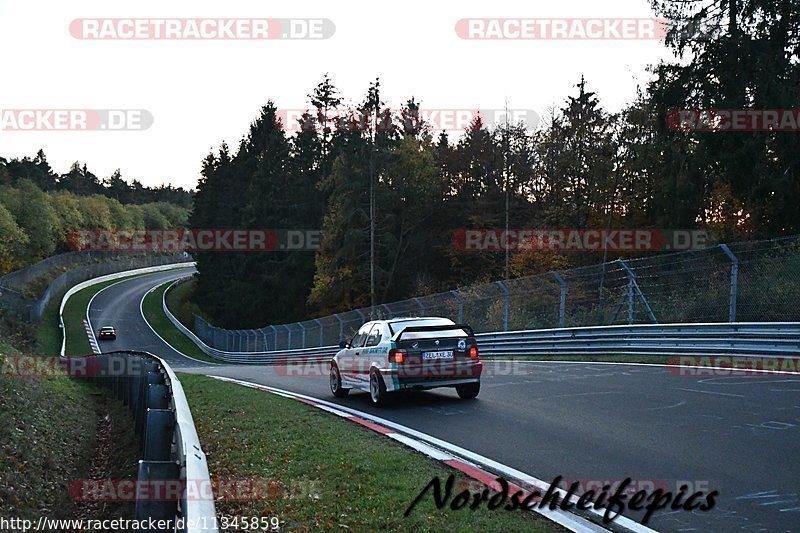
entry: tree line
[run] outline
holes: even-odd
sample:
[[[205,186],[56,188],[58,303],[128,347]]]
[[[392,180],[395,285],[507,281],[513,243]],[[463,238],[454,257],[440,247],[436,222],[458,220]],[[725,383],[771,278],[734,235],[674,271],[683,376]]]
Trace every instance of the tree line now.
[[[166,229],[186,227],[192,199],[191,192],[169,186],[150,188],[135,180],[129,185],[117,171],[107,179],[101,181],[84,166],[74,163],[70,171],[60,176],[53,172],[41,149],[34,158],[10,159],[0,158],[0,273],[18,269],[57,253],[71,251],[69,237],[73,232],[84,229],[93,230]]]
[[[798,132],[760,131],[743,132],[685,131],[670,127],[670,113],[676,109],[790,109],[798,102],[800,3],[796,0],[653,0],[653,9],[671,22],[665,42],[680,60],[651,66],[651,79],[622,111],[610,113],[585,79],[576,79],[575,91],[559,106],[547,112],[539,129],[528,131],[524,124],[488,126],[477,117],[460,137],[435,132],[421,120],[420,103],[412,97],[395,113],[381,98],[380,81],[372,82],[359,104],[348,107],[328,75],[309,94],[309,110],[300,118],[297,134],[287,135],[274,101],[264,106],[235,151],[225,144],[205,158],[190,223],[196,227],[275,228],[322,228],[322,249],[317,252],[198,254],[199,277],[195,300],[214,322],[227,327],[255,327],[366,306],[371,302],[370,257],[375,253],[377,301],[386,302],[504,277],[505,255],[494,252],[464,252],[451,244],[456,229],[504,227],[507,201],[511,228],[625,228],[708,229],[725,241],[798,233],[800,212],[795,206],[800,190]],[[512,254],[509,275],[520,276],[602,260],[594,255],[521,252]],[[370,219],[374,217],[375,251],[370,248]]]

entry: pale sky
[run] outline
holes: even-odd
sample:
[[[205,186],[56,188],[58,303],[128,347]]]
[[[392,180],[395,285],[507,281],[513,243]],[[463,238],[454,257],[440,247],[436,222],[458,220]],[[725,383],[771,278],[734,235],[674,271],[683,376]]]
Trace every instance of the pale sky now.
[[[102,179],[119,167],[127,181],[137,178],[150,187],[164,183],[194,188],[203,157],[225,140],[234,148],[263,104],[270,98],[282,109],[308,108],[307,95],[327,71],[348,102],[361,100],[374,77],[381,77],[383,99],[396,108],[413,95],[427,109],[502,109],[507,99],[511,109],[531,109],[542,115],[574,92],[582,73],[607,110],[616,111],[634,98],[636,87],[647,81],[646,66],[672,57],[660,40],[463,40],[455,32],[456,21],[463,18],[653,18],[648,0],[462,1],[407,0],[395,3],[309,0],[302,2],[171,0],[64,1],[0,0],[0,44],[3,78],[0,84],[0,109],[141,109],[153,115],[153,126],[141,131],[0,131],[0,155],[8,157],[32,156],[42,147],[56,172],[65,172],[73,161],[85,162]],[[191,41],[187,40],[80,40],[70,35],[69,24],[78,18],[326,18],[335,23],[335,34],[326,40]]]

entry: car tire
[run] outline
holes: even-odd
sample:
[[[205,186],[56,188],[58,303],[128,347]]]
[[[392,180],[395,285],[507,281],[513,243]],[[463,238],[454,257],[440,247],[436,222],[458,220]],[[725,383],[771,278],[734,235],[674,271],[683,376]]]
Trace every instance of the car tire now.
[[[373,370],[370,374],[370,397],[372,404],[379,407],[386,405],[388,393],[386,389],[385,384],[381,375],[378,371]]]
[[[341,380],[341,376],[337,365],[331,365],[330,376],[330,385],[331,391],[334,396],[338,398],[344,398],[348,396],[350,389],[344,388],[342,386]]]
[[[480,380],[478,382],[455,386],[458,396],[462,399],[473,399],[477,397],[480,391]]]

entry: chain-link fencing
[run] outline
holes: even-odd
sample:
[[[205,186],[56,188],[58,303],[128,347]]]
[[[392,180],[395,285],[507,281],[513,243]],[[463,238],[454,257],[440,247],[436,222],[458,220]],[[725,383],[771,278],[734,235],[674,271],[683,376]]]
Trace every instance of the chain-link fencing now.
[[[440,316],[470,324],[476,332],[484,332],[619,324],[772,321],[800,321],[800,310],[796,304],[800,299],[800,236],[765,241],[745,242],[635,259],[620,259],[596,265],[470,286],[446,292],[344,312],[311,320],[247,330],[229,330],[216,327],[195,315],[194,332],[208,345],[219,350],[238,352],[259,352],[335,345],[342,339],[350,338],[363,323],[372,319],[412,316]]]
[[[182,253],[159,253],[133,254],[129,252],[71,252],[49,258],[24,269],[10,273],[0,278],[0,307],[5,311],[34,322],[40,321],[47,306],[53,298],[75,285],[92,278],[128,270],[192,261],[191,257]],[[68,268],[48,282],[42,294],[30,295],[25,286],[35,283],[44,276],[52,276],[63,268]]]

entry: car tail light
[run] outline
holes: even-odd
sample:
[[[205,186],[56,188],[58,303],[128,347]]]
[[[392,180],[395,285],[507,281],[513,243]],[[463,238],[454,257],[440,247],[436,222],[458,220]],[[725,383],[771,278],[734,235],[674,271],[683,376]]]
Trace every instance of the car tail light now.
[[[477,346],[471,346],[468,351],[468,356],[471,358],[478,358],[478,350]]]
[[[390,363],[403,363],[405,359],[405,352],[401,350],[397,349],[393,349],[389,351],[388,359]]]

